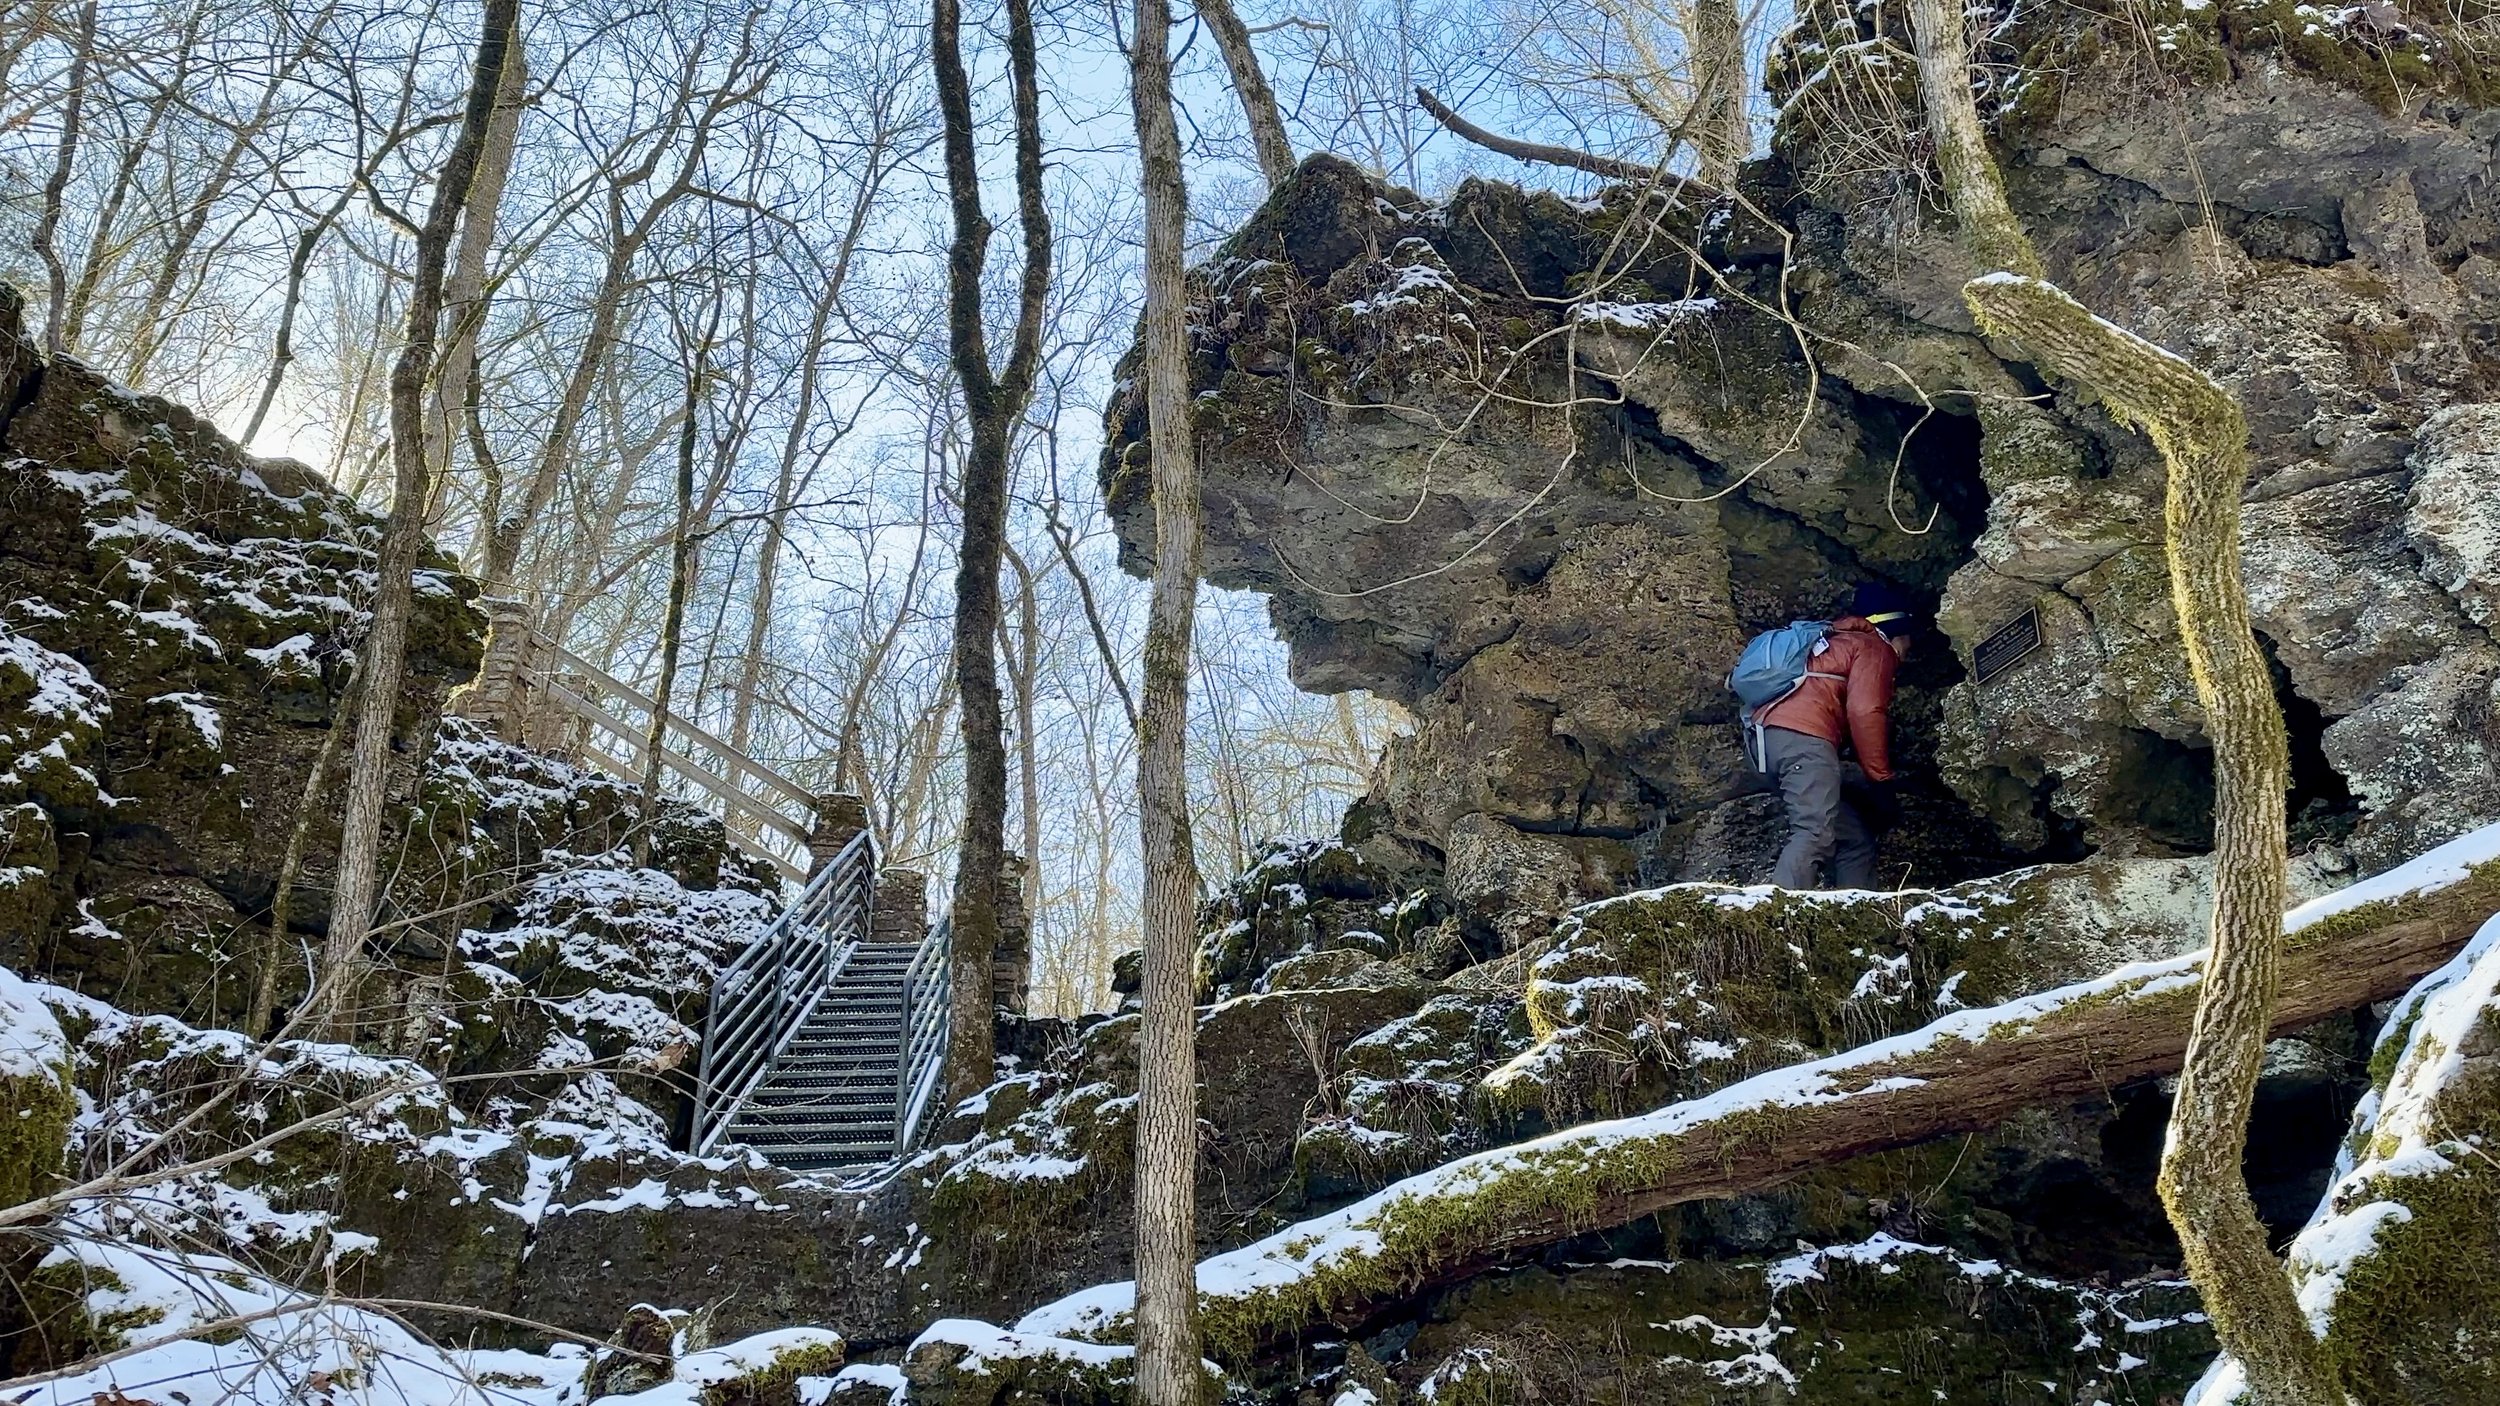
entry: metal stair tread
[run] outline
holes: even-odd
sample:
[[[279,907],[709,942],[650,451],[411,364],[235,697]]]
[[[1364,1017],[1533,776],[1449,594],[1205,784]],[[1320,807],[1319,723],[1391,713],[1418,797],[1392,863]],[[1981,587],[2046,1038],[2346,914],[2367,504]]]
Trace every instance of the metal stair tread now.
[[[702,1145],[737,1142],[792,1170],[868,1169],[907,1153],[927,1101],[937,1049],[926,1040],[945,1020],[945,926],[880,942],[870,938],[894,932],[873,902],[877,857],[874,841],[863,837],[817,874],[739,961],[740,981],[729,989],[743,998],[734,1054],[724,1053],[717,1068],[739,1081],[735,1104],[712,1107]],[[762,1010],[761,1022],[743,1013]]]

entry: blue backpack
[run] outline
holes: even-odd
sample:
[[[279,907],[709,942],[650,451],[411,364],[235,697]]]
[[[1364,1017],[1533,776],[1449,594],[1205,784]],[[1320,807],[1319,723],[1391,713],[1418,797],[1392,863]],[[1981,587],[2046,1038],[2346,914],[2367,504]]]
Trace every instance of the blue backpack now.
[[[1742,705],[1740,712],[1748,761],[1759,770],[1768,770],[1759,715],[1790,695],[1809,677],[1845,679],[1843,675],[1814,671],[1810,662],[1823,650],[1831,625],[1824,621],[1797,621],[1759,633],[1745,647],[1726,681]]]

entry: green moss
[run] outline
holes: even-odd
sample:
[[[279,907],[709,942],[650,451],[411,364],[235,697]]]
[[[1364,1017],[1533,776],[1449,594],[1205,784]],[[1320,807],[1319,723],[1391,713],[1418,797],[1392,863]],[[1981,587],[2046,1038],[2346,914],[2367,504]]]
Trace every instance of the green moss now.
[[[61,1175],[71,1121],[77,1112],[67,1067],[59,1067],[50,1074],[0,1078],[0,1206],[14,1205],[49,1192]]]
[[[2175,1321],[2193,1302],[2169,1285],[2117,1292],[1999,1272],[1941,1254],[1906,1251],[1869,1265],[1844,1256],[1825,1256],[1809,1284],[1775,1283],[1759,1264],[1692,1261],[1530,1270],[1471,1283],[1434,1300],[1396,1368],[1403,1385],[1435,1401],[1523,1402],[1557,1399],[1555,1383],[1570,1384],[1561,1398],[1598,1406],[1785,1400],[1895,1406],[1950,1401],[2004,1406],[2175,1399],[2211,1356],[2211,1335],[2193,1322]],[[2129,1322],[2162,1324],[2147,1331],[2123,1331]]]
[[[1706,886],[1685,886],[1600,905],[1577,916],[1533,969],[1525,1009],[1538,1042],[1485,1081],[1484,1094],[1496,1117],[1540,1116],[1551,1125],[1619,1114],[1702,1093],[1777,1064],[1852,1046],[1925,1023],[1974,930],[1967,907],[1955,910],[1914,894],[1860,902],[1783,893],[1748,895]]]
[[[27,1256],[28,1266],[10,1273],[5,1291],[0,1291],[0,1322],[12,1338],[5,1361],[10,1372],[26,1374],[62,1367],[119,1346],[130,1333],[161,1321],[162,1310],[152,1306],[95,1315],[88,1306],[92,1294],[128,1294],[129,1286],[117,1274],[67,1258],[35,1265],[36,1256]],[[0,1240],[0,1264],[7,1261],[6,1240]]]
[[[2449,1171],[2433,1176],[2408,1177],[2377,1189],[2403,1206],[2409,1216],[2380,1225],[2372,1249],[2350,1266],[2330,1319],[2327,1350],[2361,1406],[2500,1400],[2500,1169],[2466,1151]]]
[[[839,1340],[798,1345],[776,1353],[767,1365],[730,1380],[705,1384],[699,1395],[700,1406],[797,1406],[799,1378],[807,1376],[830,1376],[843,1365],[845,1345]]]
[[[2405,34],[2373,21],[2337,20],[2332,8],[2290,0],[2224,0],[2194,8],[2175,0],[2133,6],[2094,0],[2048,10],[2017,9],[2004,38],[2029,76],[2006,120],[2012,125],[2033,127],[2054,117],[2066,82],[2087,81],[2105,85],[2120,79],[2112,69],[2136,66],[2162,85],[2213,86],[2230,81],[2238,55],[2270,55],[2322,83],[2354,93],[2390,114],[2428,95],[2447,95],[2487,104],[2500,89],[2492,64],[2492,39],[2482,28],[2427,0],[2406,0],[2393,8]],[[2095,67],[2102,71],[2087,80],[2079,77]]]
[[[992,1109],[974,1154],[945,1169],[932,1188],[923,1222],[933,1244],[958,1260],[957,1271],[994,1287],[1021,1282],[1036,1271],[1044,1249],[1105,1192],[1127,1184],[1134,1164],[1135,1100],[1112,1083],[1097,1080],[1037,1101],[1031,1089],[1009,1084],[1012,1096],[1002,1099],[994,1089]],[[1061,1175],[1031,1175],[1034,1162],[1074,1163]],[[1135,1020],[1120,1032],[1133,1047]],[[1087,1038],[1105,1039],[1100,1025]]]

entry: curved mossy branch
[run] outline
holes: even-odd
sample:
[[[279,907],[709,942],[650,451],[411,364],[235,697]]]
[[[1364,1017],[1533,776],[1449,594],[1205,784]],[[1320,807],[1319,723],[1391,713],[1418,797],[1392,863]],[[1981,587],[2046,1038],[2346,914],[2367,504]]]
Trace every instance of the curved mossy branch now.
[[[2344,1397],[2258,1219],[2240,1165],[2279,976],[2288,752],[2269,670],[2254,641],[2239,566],[2239,498],[2247,476],[2246,425],[2234,398],[2195,366],[2095,315],[2045,279],[2039,254],[2013,212],[1974,101],[1970,50],[1962,13],[1950,0],[1910,0],[1924,106],[1941,177],[1968,253],[1985,274],[1963,290],[1983,331],[2020,343],[2042,368],[2085,385],[2119,419],[2142,428],[2167,464],[2166,549],[2179,624],[2216,761],[2216,897],[2212,921],[2212,969],[2183,1066],[2161,1169],[2160,1189],[2187,1264],[2225,1348],[2241,1360],[2259,1406],[2328,1406]]]
[[[2226,1348],[2241,1361],[2261,1406],[2322,1406],[2345,1399],[2254,1208],[2240,1164],[2282,962],[2279,914],[2285,887],[2285,794],[2289,785],[2288,748],[2269,668],[2254,638],[2239,564],[2240,499],[2248,471],[2246,423],[2235,399],[2193,364],[2093,314],[2053,284],[2020,273],[1994,273],[1966,284],[1965,296],[1985,331],[2017,341],[2045,371],[2082,383],[2120,420],[2143,429],[2168,467],[2164,532],[2175,610],[2216,763],[2215,886],[2210,973],[2182,1070],[2158,1184],[2194,1280]]]
[[[2124,968],[2099,979],[1988,1008],[1956,1012],[1908,1035],[1742,1081],[1703,1098],[1473,1156],[1410,1178],[1342,1211],[1297,1225],[1199,1266],[1201,1326],[1210,1353],[1237,1363],[1277,1352],[1324,1323],[1356,1328],[1417,1294],[1491,1270],[1570,1236],[1629,1223],[1678,1204],[1759,1192],[1841,1160],[1991,1127],[2024,1109],[2097,1096],[2116,1085],[2177,1070],[2196,1021],[2205,954]],[[2500,860],[2468,856],[2427,860],[2419,881],[2386,886],[2309,920],[2289,937],[2273,1025],[2286,1030],[2399,994],[2445,961],[2500,908]],[[1027,1316],[1018,1331],[1073,1337],[1120,1337],[1130,1330],[1133,1290],[1114,1284],[1083,1292]]]

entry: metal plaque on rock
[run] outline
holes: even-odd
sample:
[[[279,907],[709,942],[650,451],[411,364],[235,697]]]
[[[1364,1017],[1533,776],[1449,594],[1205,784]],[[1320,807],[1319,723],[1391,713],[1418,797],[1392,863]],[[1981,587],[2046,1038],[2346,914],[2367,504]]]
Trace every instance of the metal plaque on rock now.
[[[1973,667],[1976,683],[1984,686],[1994,681],[2021,660],[2038,650],[2044,641],[2038,609],[2034,607],[1990,634],[1973,651]]]

